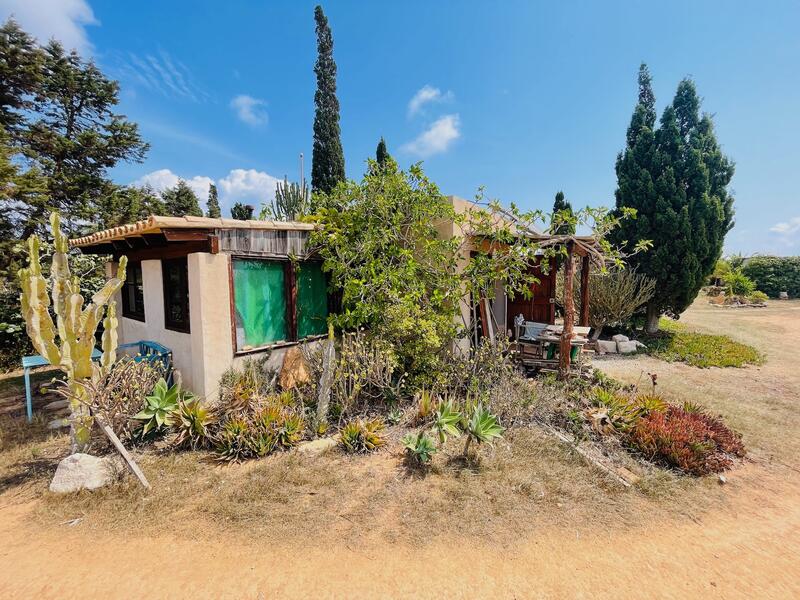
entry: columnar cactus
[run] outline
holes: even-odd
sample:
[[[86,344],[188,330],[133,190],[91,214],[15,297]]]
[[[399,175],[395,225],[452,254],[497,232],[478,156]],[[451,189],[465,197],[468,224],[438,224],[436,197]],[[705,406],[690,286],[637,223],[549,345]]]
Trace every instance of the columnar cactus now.
[[[73,452],[83,450],[88,444],[92,420],[85,405],[79,400],[84,388],[74,382],[91,378],[95,368],[91,360],[98,325],[103,319],[102,355],[99,370],[106,373],[116,360],[117,337],[116,303],[110,299],[120,288],[124,282],[127,257],[121,257],[116,277],[108,281],[102,289],[93,296],[90,303],[84,307],[84,299],[80,292],[80,280],[70,273],[67,255],[69,250],[68,239],[60,230],[60,216],[54,212],[50,218],[54,242],[50,279],[53,311],[56,317],[55,324],[49,310],[51,302],[47,292],[47,283],[43,275],[39,256],[40,242],[35,234],[28,239],[29,265],[18,272],[22,290],[21,306],[27,332],[36,350],[52,364],[60,367],[65,373],[75,397],[71,402],[71,427]],[[103,321],[106,304],[109,311]]]

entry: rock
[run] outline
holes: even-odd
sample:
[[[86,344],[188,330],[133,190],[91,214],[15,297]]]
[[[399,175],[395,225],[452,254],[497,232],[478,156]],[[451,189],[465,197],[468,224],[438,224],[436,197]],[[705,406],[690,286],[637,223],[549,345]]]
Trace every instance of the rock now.
[[[318,455],[330,450],[337,445],[335,438],[331,437],[326,437],[304,442],[298,445],[297,450],[298,453],[306,455]]]
[[[597,344],[598,350],[601,354],[610,353],[617,353],[617,343],[613,341],[605,340],[597,340]]]
[[[646,349],[647,347],[645,344],[637,340],[634,340],[633,343],[635,343],[637,348]]]
[[[638,348],[636,342],[628,341],[617,341],[617,350],[619,353],[626,354],[635,353]]]
[[[787,300],[789,299],[788,292],[784,291],[780,291],[782,292],[779,292],[779,299],[782,300]]]
[[[620,342],[628,342],[629,340],[630,339],[626,336],[621,334],[617,334],[611,337],[611,339],[615,342],[619,343]]]
[[[113,457],[107,458],[98,457],[82,453],[76,453],[67,457],[60,462],[49,488],[52,493],[66,493],[78,491],[82,489],[93,490],[107,485],[116,479],[119,473],[119,463]]]
[[[69,418],[59,418],[51,420],[48,424],[47,428],[52,430],[64,428],[70,426]]]
[[[61,410],[69,406],[69,400],[65,399],[60,399],[62,400],[57,400],[46,404],[43,408],[44,411],[56,411]]]
[[[285,390],[292,389],[302,385],[310,381],[310,371],[301,350],[297,345],[289,348],[286,352],[280,374],[279,380],[281,387]]]
[[[718,477],[718,482],[722,485],[726,484],[727,483],[727,479],[724,474],[719,474]]]

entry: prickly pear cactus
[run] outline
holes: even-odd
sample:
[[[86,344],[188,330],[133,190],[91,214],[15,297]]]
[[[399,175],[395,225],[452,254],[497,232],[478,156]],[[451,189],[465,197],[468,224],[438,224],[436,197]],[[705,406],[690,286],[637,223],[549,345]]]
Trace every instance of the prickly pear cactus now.
[[[71,428],[73,452],[83,451],[88,443],[92,422],[87,406],[80,399],[85,390],[75,382],[91,378],[96,367],[92,365],[91,356],[95,343],[95,334],[100,321],[104,323],[102,342],[103,351],[99,369],[107,373],[116,359],[117,337],[116,303],[110,299],[124,282],[127,258],[121,257],[117,274],[85,306],[78,277],[71,275],[67,257],[69,249],[68,240],[60,229],[60,216],[54,212],[50,218],[54,242],[50,279],[52,303],[47,290],[47,282],[42,274],[40,258],[40,241],[35,234],[28,239],[29,265],[18,272],[22,290],[21,306],[27,332],[36,350],[52,364],[58,366],[65,372],[69,384],[76,396],[71,402]],[[56,318],[54,323],[50,310],[51,305]]]

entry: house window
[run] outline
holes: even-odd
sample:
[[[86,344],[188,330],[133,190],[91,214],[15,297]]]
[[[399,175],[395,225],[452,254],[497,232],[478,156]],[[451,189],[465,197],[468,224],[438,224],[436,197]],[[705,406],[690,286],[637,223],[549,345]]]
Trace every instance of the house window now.
[[[253,259],[233,259],[233,286],[237,351],[246,351],[275,344],[295,341],[323,333],[327,330],[328,303],[326,282],[320,263],[295,263],[288,261]]]
[[[141,321],[145,321],[145,313],[143,293],[143,284],[142,267],[140,262],[133,262],[128,264],[126,271],[126,278],[122,288],[122,296],[123,316]]]
[[[186,333],[190,333],[189,308],[188,277],[187,258],[181,258],[162,261],[162,274],[164,294],[165,328]]]

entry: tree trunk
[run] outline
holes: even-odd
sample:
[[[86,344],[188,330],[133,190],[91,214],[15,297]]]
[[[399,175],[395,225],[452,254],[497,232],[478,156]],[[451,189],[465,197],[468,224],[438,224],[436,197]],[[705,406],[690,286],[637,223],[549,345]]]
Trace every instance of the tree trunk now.
[[[654,334],[658,332],[659,326],[660,311],[657,305],[651,302],[647,304],[646,317],[645,332],[648,334]]]
[[[567,248],[567,256],[564,265],[564,324],[560,342],[558,376],[559,379],[564,380],[569,377],[570,365],[571,340],[573,336],[573,330],[575,318],[574,289],[574,272],[573,243],[568,241]]]

